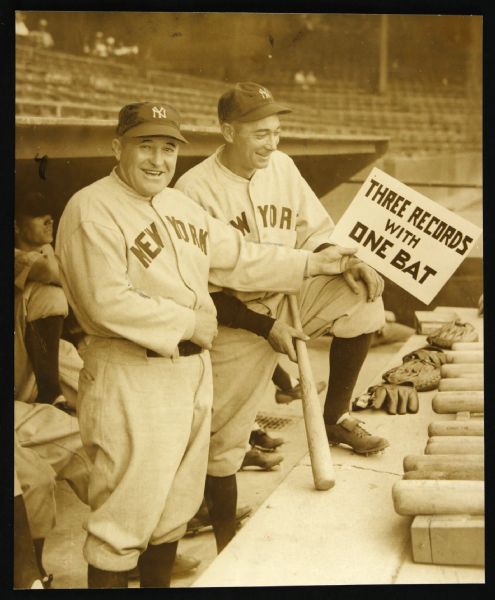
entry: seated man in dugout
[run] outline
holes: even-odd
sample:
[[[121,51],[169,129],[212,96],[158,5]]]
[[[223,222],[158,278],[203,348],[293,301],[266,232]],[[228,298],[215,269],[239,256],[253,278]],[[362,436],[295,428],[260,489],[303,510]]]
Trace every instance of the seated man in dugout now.
[[[52,245],[53,239],[53,227],[52,208],[48,199],[40,192],[32,192],[16,198],[15,217],[15,338],[14,347],[16,400],[52,404],[64,409],[75,408],[78,375],[83,363],[74,346],[61,338],[64,320],[68,313],[68,304],[60,283],[58,266]]]

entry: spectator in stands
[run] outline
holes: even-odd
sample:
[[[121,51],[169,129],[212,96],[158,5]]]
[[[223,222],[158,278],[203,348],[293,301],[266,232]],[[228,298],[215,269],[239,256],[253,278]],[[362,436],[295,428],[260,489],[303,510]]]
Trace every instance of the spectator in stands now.
[[[119,40],[114,50],[114,55],[119,57],[128,56],[135,56],[139,54],[139,49],[137,45],[131,46],[125,46],[122,40]]]
[[[317,84],[317,79],[315,75],[311,69],[306,75],[306,83],[308,87],[309,87],[313,86]]]
[[[40,19],[38,23],[38,29],[29,32],[29,39],[34,46],[38,48],[45,49],[50,49],[54,47],[54,42],[53,38],[51,34],[48,30],[48,23],[46,19]]]
[[[25,23],[25,14],[21,11],[15,11],[15,32],[16,36],[20,36],[25,37],[29,36],[29,30]]]
[[[100,31],[96,31],[95,38],[92,51],[92,55],[98,57],[106,58],[108,55],[107,45],[105,42],[103,33]]]
[[[110,57],[114,55],[115,53],[115,38],[111,37],[106,37],[107,55]]]
[[[294,75],[294,83],[299,86],[304,90],[307,90],[308,88],[306,81],[306,77],[303,70],[299,69]]]
[[[83,54],[88,55],[89,55],[92,53],[92,49],[87,35],[85,34],[83,38],[83,44],[82,48]]]

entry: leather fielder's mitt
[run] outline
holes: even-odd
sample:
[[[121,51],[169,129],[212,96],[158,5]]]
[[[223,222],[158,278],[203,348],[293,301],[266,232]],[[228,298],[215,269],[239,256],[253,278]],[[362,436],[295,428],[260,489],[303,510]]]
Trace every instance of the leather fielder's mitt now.
[[[441,378],[440,368],[441,364],[439,358],[433,359],[428,355],[421,358],[413,358],[409,359],[402,364],[389,370],[382,375],[383,380],[388,383],[397,384],[412,383],[417,391],[429,391],[437,388]]]
[[[425,346],[409,353],[403,356],[403,363],[409,362],[414,359],[426,360],[430,362],[434,365],[439,367],[447,362],[447,357],[441,348],[433,346]]]
[[[474,342],[478,341],[478,335],[473,326],[469,323],[464,323],[459,320],[457,320],[450,323],[445,324],[437,330],[431,333],[427,338],[428,343],[442,348],[451,349],[454,342]]]
[[[369,387],[366,393],[356,398],[353,404],[353,409],[357,410],[370,407],[376,409],[385,408],[389,414],[396,414],[417,413],[419,409],[419,401],[417,391],[412,383],[408,382],[400,385],[386,383]]]

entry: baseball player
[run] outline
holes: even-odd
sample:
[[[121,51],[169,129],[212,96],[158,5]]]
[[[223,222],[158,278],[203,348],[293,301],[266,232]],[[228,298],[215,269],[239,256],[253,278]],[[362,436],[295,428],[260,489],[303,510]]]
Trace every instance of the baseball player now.
[[[15,433],[14,456],[16,475],[20,484],[31,531],[38,567],[45,586],[51,582],[43,567],[42,557],[45,538],[54,526],[56,517],[55,486],[56,479],[66,479],[83,502],[87,502],[87,490],[90,461],[82,446],[77,419],[54,406],[63,407],[66,403],[59,379],[59,359],[62,355],[66,385],[65,390],[77,388],[73,369],[82,363],[74,347],[67,343],[59,348],[62,323],[68,309],[67,301],[60,284],[58,267],[51,244],[53,240],[53,222],[48,201],[42,194],[34,193],[16,198],[15,245],[15,304],[14,381],[15,385],[14,424]]]
[[[66,400],[62,393],[59,375],[59,343],[64,319],[68,313],[68,307],[64,292],[60,286],[59,272],[52,245],[53,239],[53,221],[50,204],[43,194],[34,192],[19,196],[16,200],[15,233],[15,380],[16,397],[18,400],[52,404],[64,404]]]
[[[167,187],[174,174],[180,144],[184,142],[177,110],[166,104],[144,102],[122,107],[112,148],[119,165],[109,175],[78,191],[69,201],[61,218],[55,248],[61,265],[62,283],[70,304],[86,336],[80,347],[84,362],[79,381],[78,412],[82,440],[94,461],[89,488],[89,508],[84,555],[88,563],[88,587],[127,587],[127,571],[139,565],[142,587],[168,587],[177,544],[202,501],[207,462],[212,398],[211,366],[208,350],[217,331],[216,311],[208,291],[208,280],[218,287],[296,292],[306,276],[339,271],[341,259],[355,250],[334,248],[320,256],[306,251],[245,242],[240,232],[215,219],[179,191]]]
[[[301,175],[290,157],[277,150],[280,136],[279,114],[291,111],[276,102],[269,90],[253,82],[238,83],[219,99],[218,116],[225,143],[212,155],[188,171],[177,181],[176,188],[195,200],[212,215],[229,224],[249,240],[318,252],[327,247],[334,225],[327,212]],[[266,291],[262,293],[215,292],[215,303],[223,308],[218,315],[219,323],[231,324],[238,329],[220,326],[212,351],[214,386],[214,402],[208,471],[205,493],[215,531],[218,551],[235,535],[235,511],[237,491],[235,474],[241,465],[259,403],[277,363],[277,352],[283,352],[296,361],[287,297]],[[384,325],[383,279],[372,269],[354,257],[344,257],[343,276],[317,277],[305,282],[298,298],[304,332],[313,338],[328,332],[334,336],[330,352],[330,373],[324,416],[329,443],[346,443],[357,452],[366,454],[379,451],[389,445],[385,439],[369,434],[348,414],[352,391],[368,350],[372,333]],[[232,300],[232,294],[245,303],[249,310],[242,308],[240,317],[236,317],[236,304]]]

